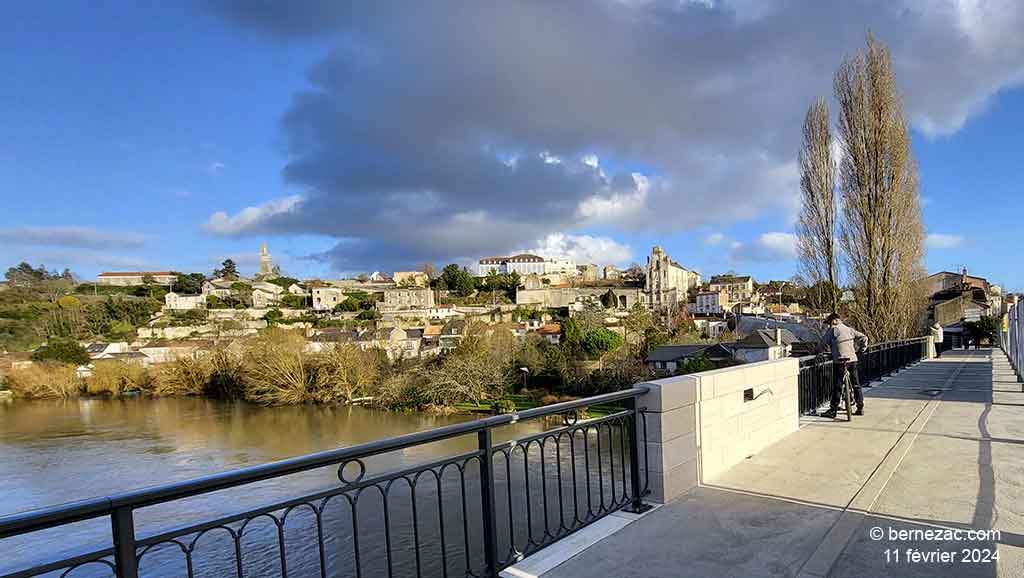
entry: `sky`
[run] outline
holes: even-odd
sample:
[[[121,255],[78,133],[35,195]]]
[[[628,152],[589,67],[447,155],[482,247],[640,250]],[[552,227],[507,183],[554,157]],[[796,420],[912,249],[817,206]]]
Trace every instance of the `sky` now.
[[[481,257],[525,251],[601,264],[641,262],[659,244],[680,264],[708,275],[731,271],[769,280],[795,274],[793,225],[799,208],[796,157],[804,112],[818,95],[831,99],[832,75],[845,56],[863,48],[867,29],[890,47],[919,166],[929,271],[967,269],[1016,290],[1024,290],[1020,137],[1024,124],[1024,5],[1016,1],[918,0],[832,2],[600,0],[589,2],[372,2],[233,0],[165,2],[64,1],[60,3],[0,2],[0,136],[0,267],[25,260],[91,277],[104,270],[209,271],[224,258],[236,259],[243,272],[255,270],[263,241],[285,272],[294,276],[331,278],[362,272],[412,269],[425,262],[471,264]]]

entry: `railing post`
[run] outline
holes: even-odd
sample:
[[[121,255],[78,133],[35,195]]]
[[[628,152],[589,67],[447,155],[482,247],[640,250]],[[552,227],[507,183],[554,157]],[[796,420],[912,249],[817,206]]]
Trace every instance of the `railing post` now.
[[[497,526],[493,469],[493,455],[491,433],[490,428],[486,428],[478,432],[478,448],[482,453],[480,462],[481,496],[482,500],[481,505],[485,569],[485,577],[498,577],[497,541]]]
[[[114,558],[117,578],[138,578],[138,561],[136,555],[136,548],[133,515],[133,511],[126,507],[119,507],[111,514],[112,532],[114,551]]]
[[[626,407],[632,411],[632,430],[629,434],[630,438],[629,450],[630,454],[630,478],[632,501],[626,512],[641,513],[651,509],[651,505],[645,503],[642,499],[643,489],[640,472],[640,455],[639,446],[640,442],[641,420],[640,410],[637,406],[637,398],[633,397],[625,401]],[[627,431],[623,431],[621,435],[626,435]]]

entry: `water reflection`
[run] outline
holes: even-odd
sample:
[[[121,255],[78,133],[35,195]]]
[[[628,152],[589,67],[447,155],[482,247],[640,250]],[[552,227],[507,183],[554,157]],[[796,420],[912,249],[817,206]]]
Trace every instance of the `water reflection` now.
[[[244,518],[227,520],[219,527],[151,541],[141,552],[141,576],[262,576],[339,575],[449,576],[480,575],[483,564],[480,456],[453,457],[477,450],[475,434],[367,458],[366,477],[445,459],[447,464],[364,487],[342,486],[335,466],[136,510],[136,532],[140,539],[310,495],[316,498]],[[301,406],[270,408],[200,399],[134,399],[23,403],[0,407],[0,492],[7,513],[173,481],[451,424],[471,417],[391,413],[348,407]],[[521,552],[534,550],[627,503],[627,442],[620,434],[633,428],[627,418],[610,418],[510,447],[504,440],[523,438],[562,422],[528,421],[493,431],[495,449],[496,537],[499,561],[511,561]],[[110,547],[109,519],[104,518],[1,541],[0,573]],[[109,576],[103,567],[96,565],[76,569],[70,576]]]

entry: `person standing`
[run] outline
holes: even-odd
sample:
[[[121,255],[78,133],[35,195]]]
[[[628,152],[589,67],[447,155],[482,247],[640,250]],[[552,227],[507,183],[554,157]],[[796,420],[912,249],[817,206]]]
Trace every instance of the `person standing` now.
[[[842,394],[842,382],[844,369],[849,372],[851,385],[857,408],[853,415],[864,416],[864,399],[859,377],[857,353],[866,350],[868,343],[868,338],[862,333],[844,324],[838,314],[832,313],[826,320],[827,328],[818,345],[818,351],[823,350],[826,346],[830,349],[833,362],[833,389],[829,410],[820,416],[831,419],[836,417],[840,398]]]
[[[930,333],[933,339],[933,358],[940,358],[943,348],[944,332],[942,327],[936,320],[930,328]]]

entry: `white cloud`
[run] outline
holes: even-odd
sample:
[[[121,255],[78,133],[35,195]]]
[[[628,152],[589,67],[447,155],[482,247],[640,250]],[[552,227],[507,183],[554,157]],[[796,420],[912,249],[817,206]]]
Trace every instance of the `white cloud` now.
[[[226,166],[223,162],[215,161],[209,164],[207,168],[210,173],[215,176],[220,174],[226,167]]]
[[[730,259],[736,261],[788,261],[794,259],[797,253],[797,236],[791,233],[779,232],[762,233],[753,243],[733,243]]]
[[[247,207],[233,216],[223,212],[215,212],[203,227],[206,231],[216,235],[229,236],[236,236],[261,232],[267,232],[265,228],[272,218],[278,218],[294,211],[303,199],[298,194],[266,202],[257,206]]]
[[[522,250],[521,252],[533,253],[546,258],[568,257],[580,264],[593,263],[601,265],[608,264],[625,264],[631,260],[633,253],[631,248],[627,245],[623,245],[608,237],[585,235],[576,235],[561,233],[553,233],[538,241],[535,247]]]
[[[704,241],[705,245],[711,246],[715,246],[719,245],[724,241],[725,237],[722,233],[717,232],[709,234],[705,237]]]
[[[0,229],[0,243],[23,246],[47,246],[89,249],[129,249],[142,247],[149,237],[138,233],[110,231],[78,226],[53,226],[51,227],[24,227]]]
[[[952,249],[961,246],[963,241],[963,237],[959,235],[949,234],[931,233],[927,235],[925,243],[926,247],[930,249]]]

